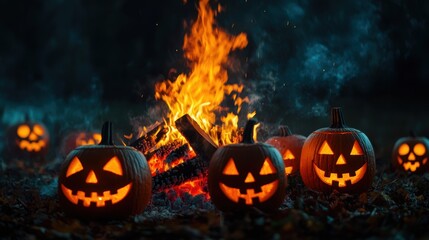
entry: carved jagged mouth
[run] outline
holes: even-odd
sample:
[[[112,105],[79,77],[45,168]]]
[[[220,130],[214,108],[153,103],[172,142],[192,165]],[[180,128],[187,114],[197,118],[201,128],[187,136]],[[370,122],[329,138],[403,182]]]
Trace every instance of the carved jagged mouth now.
[[[104,207],[106,204],[106,202],[110,202],[111,204],[115,204],[119,202],[125,198],[128,194],[131,188],[132,182],[123,187],[117,190],[117,193],[113,194],[109,191],[105,191],[100,195],[96,192],[90,192],[88,195],[90,196],[84,196],[86,195],[84,191],[77,191],[77,194],[74,195],[72,190],[68,188],[61,184],[61,188],[64,195],[71,202],[77,205],[80,201],[84,207],[89,207],[92,205],[98,207]]]
[[[279,180],[275,180],[275,181],[265,185],[261,186],[261,192],[255,193],[255,189],[247,189],[247,190],[246,194],[242,194],[240,193],[240,189],[236,188],[229,187],[222,183],[218,183],[223,193],[231,200],[235,202],[239,202],[239,199],[244,199],[247,206],[248,205],[252,205],[253,203],[253,199],[258,197],[259,201],[259,202],[263,202],[267,200],[272,196],[273,196],[277,189]]]
[[[285,171],[286,175],[288,175],[292,173],[293,167],[285,167]]]
[[[37,152],[41,150],[42,147],[45,147],[46,144],[44,140],[40,140],[36,142],[30,142],[26,140],[21,140],[19,143],[19,145],[20,149],[24,150],[24,149],[28,151],[33,151]]]
[[[329,177],[325,177],[325,171],[324,171],[317,167],[317,165],[313,163],[315,171],[318,177],[325,183],[332,186],[334,182],[337,182],[339,187],[343,187],[347,186],[347,182],[349,182],[349,184],[354,184],[360,181],[364,176],[366,172],[367,168],[367,163],[366,163],[360,168],[354,172],[354,177],[353,175],[352,177],[350,173],[345,173],[341,174],[341,176],[337,176],[340,174],[334,173],[330,173]]]
[[[410,162],[410,161],[403,163],[402,159],[399,156],[398,158],[398,162],[403,165],[404,170],[414,172],[421,166],[420,163],[421,162]],[[422,161],[422,163],[423,165],[427,163],[428,158],[424,158]]]

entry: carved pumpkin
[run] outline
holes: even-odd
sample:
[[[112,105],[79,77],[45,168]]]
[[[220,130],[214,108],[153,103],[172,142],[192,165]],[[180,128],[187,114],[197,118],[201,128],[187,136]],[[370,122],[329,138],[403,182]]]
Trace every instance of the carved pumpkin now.
[[[256,120],[249,120],[245,127],[243,135],[243,141],[238,144],[225,145],[219,148],[214,154],[211,159],[208,172],[208,188],[212,201],[217,208],[223,211],[242,210],[254,207],[266,211],[271,211],[277,209],[284,200],[285,196],[286,180],[283,160],[277,149],[270,145],[263,143],[254,143],[253,138],[253,133]]]
[[[113,145],[111,123],[107,122],[103,125],[102,134],[102,142],[98,145],[88,145],[79,147],[70,152],[63,163],[60,171],[58,185],[58,191],[60,202],[65,212],[85,218],[103,218],[107,219],[124,217],[136,214],[141,213],[147,205],[151,197],[151,174],[145,157],[138,151],[131,147]]]
[[[351,128],[345,126],[341,110],[340,108],[333,108],[331,113],[332,123],[331,127],[315,130],[305,141],[302,151],[300,167],[300,171],[303,182],[308,187],[316,191],[329,192],[335,189],[340,192],[353,193],[357,193],[365,191],[371,186],[375,172],[375,156],[373,148],[369,140],[365,134],[358,130]]]
[[[68,134],[66,136],[63,140],[61,146],[60,150],[61,154],[65,156],[66,155],[71,151],[76,148],[80,146],[91,145],[99,144],[101,141],[101,135],[99,132],[87,131],[76,131]]]
[[[426,173],[429,169],[429,165],[428,161],[429,153],[428,154],[429,146],[429,139],[422,137],[417,137],[412,133],[410,137],[403,137],[397,140],[393,148],[393,155],[392,162],[396,169],[407,172],[416,173]]]
[[[20,123],[12,126],[8,131],[8,143],[9,149],[12,154],[17,157],[45,157],[48,151],[49,147],[49,139],[50,141],[49,133],[46,127],[42,123],[38,122],[33,122],[26,119],[26,121]]]
[[[277,135],[270,138],[264,143],[266,143],[271,145],[278,149],[283,158],[284,163],[285,167],[285,172],[287,175],[291,175],[299,173],[300,160],[302,148],[306,138],[304,136],[292,134],[288,126],[279,126],[279,132]]]

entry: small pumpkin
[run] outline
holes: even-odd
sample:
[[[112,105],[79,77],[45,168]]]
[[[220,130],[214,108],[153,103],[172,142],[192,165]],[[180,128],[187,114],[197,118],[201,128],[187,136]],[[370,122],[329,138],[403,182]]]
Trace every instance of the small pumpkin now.
[[[429,168],[428,158],[429,156],[429,140],[425,137],[416,137],[413,132],[411,135],[412,136],[399,138],[394,145],[393,150],[392,164],[394,165],[396,169],[407,172],[416,173],[418,174],[428,172]]]
[[[61,167],[58,184],[58,192],[60,203],[66,213],[84,218],[102,218],[106,219],[121,218],[140,213],[145,209],[151,197],[152,181],[150,170],[147,162],[143,154],[131,147],[123,146],[114,146],[112,139],[112,130],[110,122],[106,122],[103,126],[102,133],[102,139],[99,145],[88,145],[79,147],[69,153]]]
[[[71,151],[76,148],[80,146],[91,145],[99,144],[101,141],[101,133],[94,131],[86,131],[82,130],[80,131],[73,131],[69,133],[63,138],[60,149],[60,153],[64,156],[65,156]]]
[[[26,120],[10,127],[8,131],[8,147],[11,154],[17,157],[29,157],[34,158],[38,157],[40,158],[44,158],[48,152],[49,148],[50,137],[47,129],[43,123],[35,121],[30,121],[26,116]]]
[[[257,120],[252,119],[247,122],[244,130],[242,143],[225,145],[216,150],[211,159],[208,172],[208,189],[212,201],[217,208],[223,211],[243,210],[255,207],[264,211],[273,211],[277,209],[284,200],[285,196],[286,180],[283,160],[277,149],[270,145],[263,143],[255,143],[253,139],[253,131]]]
[[[340,192],[349,193],[359,193],[368,190],[372,183],[375,173],[375,156],[373,148],[368,138],[363,132],[345,125],[342,113],[341,108],[332,108],[331,114],[332,120],[331,127],[318,129],[308,136],[304,144],[302,151],[300,167],[300,173],[303,181],[306,186],[314,190],[324,192],[330,192],[335,189]]]
[[[282,156],[284,162],[286,175],[293,175],[299,172],[300,160],[302,148],[306,138],[305,136],[293,134],[292,133],[288,126],[280,126],[278,134],[276,136],[272,136],[264,142],[275,147],[279,151]]]

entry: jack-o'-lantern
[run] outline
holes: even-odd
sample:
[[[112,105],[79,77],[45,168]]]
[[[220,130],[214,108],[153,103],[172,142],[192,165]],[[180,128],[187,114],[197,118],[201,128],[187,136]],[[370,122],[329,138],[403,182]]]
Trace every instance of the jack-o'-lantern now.
[[[284,200],[285,196],[286,180],[283,160],[277,149],[270,145],[263,143],[254,143],[253,137],[253,133],[256,120],[250,119],[246,125],[244,130],[242,143],[225,145],[216,150],[211,159],[208,172],[208,188],[212,201],[217,208],[223,211],[245,210],[254,207],[264,211],[272,211],[278,208]]]
[[[141,213],[147,205],[151,197],[151,174],[145,157],[138,151],[131,147],[113,145],[111,123],[107,122],[103,125],[102,134],[102,139],[99,145],[88,145],[79,147],[69,153],[62,165],[59,176],[58,187],[58,191],[60,202],[65,212],[69,214],[85,218],[102,218],[107,219],[127,217],[127,216]]]
[[[11,153],[12,154],[17,157],[43,157],[47,154],[49,147],[49,139],[50,141],[49,133],[47,129],[43,123],[30,121],[27,118],[26,121],[20,123],[12,126],[8,131],[8,146]]]
[[[340,108],[332,108],[331,116],[332,118],[332,123],[330,127],[316,130],[311,135],[307,137],[302,150],[300,168],[301,177],[305,185],[314,190],[324,192],[329,192],[335,189],[340,192],[351,193],[359,193],[368,190],[372,183],[375,172],[375,156],[373,148],[369,140],[365,134],[358,130],[351,128],[345,126],[341,110]]]
[[[393,148],[393,154],[392,163],[398,170],[403,171],[414,173],[423,173],[428,172],[429,168],[428,158],[429,156],[428,149],[429,151],[429,139],[422,137],[417,137],[412,133],[410,137],[403,137],[397,140]]]
[[[60,150],[61,154],[65,156],[66,155],[72,150],[80,146],[91,145],[99,144],[101,141],[101,135],[99,132],[89,131],[74,131],[66,135],[62,141]]]
[[[283,158],[284,163],[285,167],[285,171],[287,175],[291,175],[299,173],[300,160],[302,148],[306,138],[301,135],[292,134],[288,126],[279,126],[279,133],[275,136],[269,138],[265,143],[269,144],[273,146],[278,149]]]

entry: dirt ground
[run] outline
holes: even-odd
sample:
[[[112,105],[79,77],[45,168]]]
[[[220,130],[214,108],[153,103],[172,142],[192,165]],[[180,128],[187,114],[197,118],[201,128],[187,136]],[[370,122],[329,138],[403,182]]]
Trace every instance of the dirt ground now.
[[[372,189],[359,195],[352,195],[336,193],[326,194],[317,193],[307,189],[303,184],[299,176],[289,177],[289,185],[287,189],[287,197],[278,212],[268,215],[255,210],[245,213],[221,213],[211,203],[200,196],[183,196],[172,201],[163,193],[155,194],[151,203],[142,214],[122,220],[114,220],[98,221],[73,218],[64,214],[58,203],[56,168],[37,169],[25,167],[3,168],[1,175],[0,207],[0,233],[3,239],[175,239],[293,239],[330,238],[413,239],[429,237],[427,227],[429,223],[429,174],[421,175],[411,175],[395,172],[387,165],[380,165]]]

